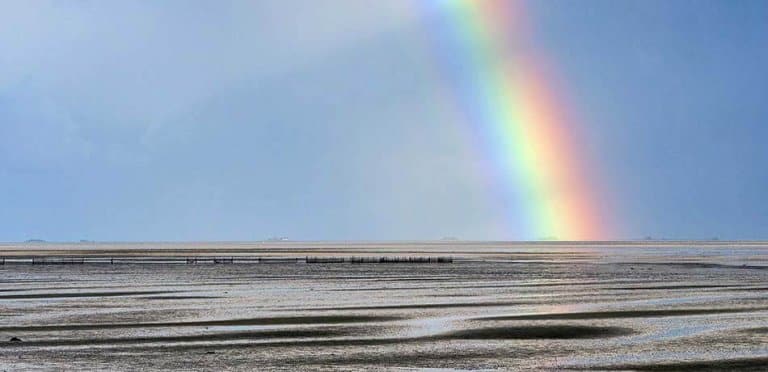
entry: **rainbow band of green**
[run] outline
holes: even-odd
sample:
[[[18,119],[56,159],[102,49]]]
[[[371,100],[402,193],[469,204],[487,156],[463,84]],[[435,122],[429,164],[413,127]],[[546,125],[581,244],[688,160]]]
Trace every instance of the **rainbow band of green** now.
[[[543,65],[529,45],[520,40],[520,9],[512,9],[514,2],[487,0],[434,0],[427,2],[431,25],[435,33],[441,62],[462,107],[465,117],[485,148],[503,193],[503,200],[513,237],[520,239],[556,238],[563,240],[591,240],[602,239],[609,235],[594,197],[597,191],[590,183],[594,177],[587,169],[581,150],[574,138],[575,120],[563,114],[566,110],[551,94],[551,84]]]

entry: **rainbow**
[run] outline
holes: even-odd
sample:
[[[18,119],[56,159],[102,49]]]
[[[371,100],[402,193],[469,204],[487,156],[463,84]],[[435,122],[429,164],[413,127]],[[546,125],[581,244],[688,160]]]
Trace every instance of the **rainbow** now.
[[[495,181],[503,196],[498,201],[505,204],[506,216],[513,238],[523,240],[553,239],[564,240],[601,240],[611,235],[605,213],[597,202],[602,193],[596,186],[596,178],[583,145],[577,138],[577,120],[571,115],[562,98],[556,95],[555,82],[545,62],[524,32],[522,10],[518,1],[502,0],[429,0],[421,3],[427,5],[427,22],[439,55],[440,69],[447,78],[457,105],[491,162]]]

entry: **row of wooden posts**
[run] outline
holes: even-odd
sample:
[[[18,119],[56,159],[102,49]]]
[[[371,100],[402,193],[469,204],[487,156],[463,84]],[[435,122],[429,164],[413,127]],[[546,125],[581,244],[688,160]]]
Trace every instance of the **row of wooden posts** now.
[[[360,264],[387,263],[453,263],[453,257],[386,256],[376,257],[365,256],[333,257],[310,256],[289,258],[281,257],[259,257],[245,256],[211,257],[198,256],[194,257],[156,257],[120,257],[116,258],[108,257],[0,257],[0,266],[9,263],[15,263],[39,265],[101,264],[145,264],[149,263],[162,264],[180,263],[185,264],[201,264],[210,263],[214,264],[255,263],[296,263],[319,264],[347,263]]]

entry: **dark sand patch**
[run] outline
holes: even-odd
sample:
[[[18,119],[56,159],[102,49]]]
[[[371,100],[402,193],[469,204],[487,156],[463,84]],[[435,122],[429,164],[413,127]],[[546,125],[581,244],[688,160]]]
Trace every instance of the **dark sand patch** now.
[[[768,310],[768,308],[739,308],[735,309],[679,309],[657,310],[632,310],[610,311],[579,312],[565,313],[539,314],[499,316],[474,319],[481,321],[527,320],[578,320],[601,319],[626,318],[644,318],[659,317],[682,316],[739,313]]]
[[[421,337],[417,338],[350,338],[295,340],[268,341],[255,343],[214,344],[164,344],[160,343],[149,346],[138,345],[127,347],[121,345],[117,345],[113,348],[104,349],[115,352],[136,351],[156,351],[160,349],[168,352],[173,351],[181,352],[195,350],[209,350],[213,349],[217,350],[238,349],[265,348],[307,348],[311,350],[322,347],[329,347],[333,348],[342,347],[361,347],[395,345],[415,344],[419,344],[430,341],[450,340],[431,337]],[[4,346],[23,346],[23,344],[11,344],[8,342],[0,343],[0,349]],[[313,337],[323,337],[321,336],[310,336]],[[350,333],[345,336],[351,336]]]
[[[515,301],[511,302],[482,302],[460,303],[441,303],[419,304],[388,305],[374,306],[360,306],[338,307],[316,308],[310,308],[296,309],[302,311],[336,311],[359,310],[386,310],[409,309],[430,309],[451,308],[474,307],[487,307],[502,306],[525,305],[533,304],[532,302],[522,301]]]
[[[745,264],[741,265],[725,264],[706,262],[637,262],[635,263],[617,263],[617,265],[649,266],[672,266],[690,268],[715,269],[739,269],[762,270],[768,270],[768,266],[752,265],[747,265]]]
[[[0,295],[0,300],[9,299],[39,299],[62,298],[75,298],[98,297],[114,297],[129,296],[142,295],[165,294],[176,293],[180,291],[120,291],[118,292],[90,292],[68,293],[46,293],[26,294],[4,295]]]
[[[391,281],[392,282],[412,281],[416,282],[433,281],[453,281],[456,279],[453,277],[435,277],[425,276],[423,277],[418,276],[414,277],[393,277],[373,278],[367,279],[364,281],[375,282],[383,282],[381,281],[387,282]]]
[[[333,292],[349,292],[372,291],[383,291],[414,290],[434,290],[435,286],[420,286],[418,287],[382,287],[360,288],[349,288],[329,289],[324,291]],[[566,286],[563,284],[543,284],[535,285],[531,284],[519,285],[510,284],[508,285],[477,285],[455,286],[442,286],[438,288],[443,290],[454,289],[479,289],[502,288],[518,288],[531,287],[554,286]]]
[[[546,326],[495,327],[491,328],[469,329],[452,332],[432,337],[439,339],[478,340],[530,339],[573,339],[614,337],[628,335],[633,333],[631,329],[619,327],[603,327],[587,326],[565,325],[550,325]]]
[[[232,349],[262,347],[307,347],[311,348],[328,347],[377,346],[389,345],[420,344],[431,341],[473,340],[520,340],[543,339],[582,339],[616,337],[632,334],[632,329],[617,327],[595,327],[583,326],[556,325],[552,326],[534,326],[473,329],[458,331],[440,335],[410,338],[348,338],[305,340],[287,340],[260,342],[256,344],[220,344],[216,345],[202,344],[171,345],[167,344],[153,345],[153,351],[158,349],[184,351],[203,349]],[[256,333],[224,334],[215,339],[205,336],[166,337],[127,339],[97,340],[99,343],[108,344],[150,343],[216,340],[214,341],[259,339],[297,337],[350,336],[351,332],[341,332],[337,334],[331,334],[327,335],[308,333],[304,336],[278,336],[260,335]],[[86,345],[91,344],[86,340],[72,340],[77,345]],[[62,344],[50,344],[50,346],[62,345],[73,345],[72,343]],[[114,348],[115,351],[126,350],[122,348]],[[296,333],[300,335],[305,333]]]
[[[659,290],[682,289],[695,289],[718,288],[731,288],[738,289],[740,285],[669,285],[667,286],[654,286],[632,287],[621,287],[605,288],[612,290]]]
[[[399,317],[383,316],[343,315],[329,315],[327,316],[306,316],[251,318],[222,320],[179,322],[141,323],[115,323],[93,324],[54,325],[40,326],[22,326],[0,327],[0,332],[25,332],[48,331],[68,331],[91,330],[107,329],[140,328],[181,327],[230,326],[290,325],[323,324],[334,324],[376,322],[399,320]]]
[[[657,364],[623,365],[615,366],[602,366],[597,368],[601,370],[623,370],[646,371],[703,371],[707,372],[714,371],[766,371],[768,368],[768,357],[758,357],[754,358],[732,359],[721,360],[681,362]],[[585,368],[590,371],[595,368]]]
[[[108,291],[112,289],[124,289],[131,286],[128,284],[113,286],[108,285],[90,286],[64,286],[50,287],[52,286],[40,287],[12,288],[6,288],[0,289],[0,292],[17,292],[36,291],[81,290],[90,290],[97,289],[103,291]],[[140,286],[143,288],[159,287],[164,288],[172,287],[176,288],[185,287],[189,287],[192,289],[203,286],[225,286],[246,285],[250,285],[250,283],[241,281],[239,282],[214,281],[210,282],[199,282],[195,283],[181,282],[169,282],[156,284],[150,283],[144,283]]]
[[[479,359],[489,359],[498,358],[499,354],[498,350],[431,350],[427,352],[417,350],[408,352],[370,353],[358,353],[354,355],[318,355],[292,359],[290,363],[316,367],[325,367],[329,365],[360,366],[372,365],[377,366],[395,366],[417,368],[434,368],[440,366],[453,370],[459,368],[470,369],[478,369],[478,365],[474,363],[470,365],[456,363],[469,362]],[[521,348],[505,352],[505,357],[526,357],[532,355],[532,352]]]
[[[758,328],[754,328],[744,329],[739,332],[743,333],[760,334],[768,334],[768,327],[760,327]]]
[[[740,288],[736,287],[738,288],[733,288],[723,289],[726,291],[767,291],[768,289],[768,287],[748,287]]]
[[[644,284],[658,282],[657,280],[631,280],[629,281],[589,281],[581,282],[576,285],[572,283],[528,283],[490,284],[456,285],[441,286],[440,289],[468,289],[513,288],[526,288],[549,287],[568,287],[581,286],[604,285],[627,284]],[[420,286],[416,287],[382,287],[360,288],[340,288],[323,290],[328,292],[339,291],[345,292],[368,291],[397,290],[435,290],[434,286]],[[637,287],[643,289],[649,287]],[[629,290],[635,287],[628,287]]]
[[[152,296],[150,297],[139,297],[140,299],[147,300],[179,300],[200,299],[218,299],[223,297],[211,296]]]
[[[265,347],[279,348],[284,347],[289,348],[302,347],[306,348],[329,347],[377,346],[390,345],[401,345],[409,343],[417,343],[424,342],[425,338],[339,338],[337,339],[297,340],[287,340],[260,342],[256,344],[249,343],[227,344],[216,344],[218,345],[203,344],[163,345],[164,344],[152,345],[151,350],[155,351],[159,348],[169,351],[183,351],[205,349],[240,349],[244,348]],[[125,351],[129,349],[116,347],[113,351]],[[144,349],[140,345],[138,348],[132,347],[131,350],[140,350]]]
[[[455,298],[462,297],[460,298],[471,297],[476,297],[483,296],[483,294],[467,293],[445,293],[443,294],[432,294],[422,295],[422,297],[443,298]]]
[[[0,348],[13,346],[18,347],[38,347],[104,345],[104,350],[117,352],[132,351],[155,351],[162,350],[167,352],[174,351],[243,349],[262,348],[307,348],[314,349],[320,347],[342,347],[367,346],[400,345],[410,343],[424,342],[424,339],[378,338],[336,338],[322,339],[326,337],[337,337],[350,336],[351,334],[340,331],[326,334],[316,331],[308,333],[289,331],[293,333],[267,335],[253,332],[228,333],[223,336],[213,337],[209,335],[203,335],[168,337],[148,337],[83,340],[50,340],[17,343],[5,342],[0,342]],[[201,342],[209,341],[225,342],[230,341],[248,341],[250,340],[259,342],[229,343],[213,344]],[[173,344],[173,342],[200,342],[192,344]],[[278,341],[269,341],[275,338],[285,339]]]
[[[348,331],[337,330],[298,329],[294,330],[275,330],[201,334],[203,335],[143,337],[109,338],[77,339],[54,339],[38,340],[19,342],[1,342],[0,347],[40,347],[63,346],[104,345],[115,345],[157,343],[187,342],[218,341],[257,340],[280,338],[312,338],[335,337],[349,335]]]

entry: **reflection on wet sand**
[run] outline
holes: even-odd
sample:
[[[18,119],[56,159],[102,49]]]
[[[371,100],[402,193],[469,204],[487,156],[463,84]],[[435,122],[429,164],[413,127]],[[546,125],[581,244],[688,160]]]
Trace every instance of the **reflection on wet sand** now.
[[[449,264],[311,264],[301,263],[178,265],[159,264],[79,265],[0,264],[0,366],[12,369],[228,369],[232,370],[316,368],[330,366],[363,371],[375,367],[486,369],[661,370],[760,370],[768,360],[768,301],[763,292],[768,282],[768,271],[759,263],[767,261],[768,247],[752,243],[744,246],[658,247],[589,245],[520,247],[478,243],[408,245],[383,244],[383,251],[455,255],[456,261]],[[295,249],[317,255],[375,251],[375,246],[310,246]],[[96,253],[89,246],[89,254],[137,253],[127,247],[109,248]],[[275,249],[259,248],[260,253],[294,254],[286,245]],[[189,254],[200,247],[173,246],[173,250]],[[251,252],[247,246],[237,246],[228,253]],[[65,251],[60,246],[47,250]],[[226,247],[214,251],[223,255]]]

